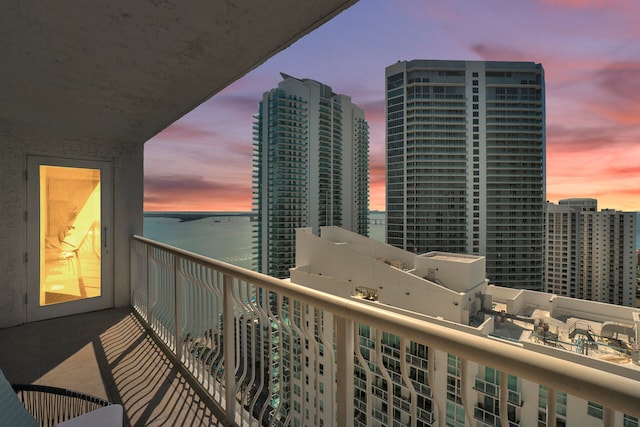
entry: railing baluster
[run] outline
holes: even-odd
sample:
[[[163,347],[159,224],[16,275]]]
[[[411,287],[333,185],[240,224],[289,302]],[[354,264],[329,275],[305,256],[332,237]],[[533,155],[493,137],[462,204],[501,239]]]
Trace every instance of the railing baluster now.
[[[151,307],[152,303],[151,282],[152,282],[150,253],[153,247],[149,246],[146,246],[145,254],[146,258],[146,265],[147,269],[146,278],[147,302],[146,306],[147,314],[147,320],[149,324],[152,324],[152,311]]]
[[[507,403],[508,399],[508,374],[503,370],[501,369],[499,378],[500,378],[499,406],[500,412],[500,418],[502,425],[507,427],[509,426],[508,413]]]
[[[354,368],[354,322],[339,316],[334,316],[334,321],[336,325],[336,330],[337,394],[338,398],[337,407],[337,421],[338,427],[347,427],[353,425],[353,421],[354,405],[353,401],[354,391],[353,376]]]
[[[223,326],[224,330],[223,337],[223,343],[225,363],[224,369],[225,381],[225,396],[226,414],[229,420],[235,420],[235,409],[236,403],[235,399],[236,393],[235,373],[234,332],[234,325],[235,321],[234,317],[233,296],[233,280],[231,276],[225,274],[223,277],[223,289],[224,293],[223,298]]]
[[[175,351],[176,357],[178,361],[182,362],[183,340],[184,340],[183,333],[183,308],[184,302],[182,294],[184,286],[184,274],[181,273],[181,267],[183,258],[176,257],[174,264],[174,281],[175,285],[174,290],[174,304],[175,325],[174,323],[175,331],[175,342],[176,340]]]
[[[460,363],[460,374],[461,392],[462,404],[464,409],[465,417],[470,421],[474,419],[473,415],[474,411],[474,402],[471,398],[471,390],[468,386],[473,379],[469,378],[468,360],[464,358],[461,358]]]
[[[548,386],[547,391],[547,426],[551,427],[556,426],[557,396],[556,389]]]

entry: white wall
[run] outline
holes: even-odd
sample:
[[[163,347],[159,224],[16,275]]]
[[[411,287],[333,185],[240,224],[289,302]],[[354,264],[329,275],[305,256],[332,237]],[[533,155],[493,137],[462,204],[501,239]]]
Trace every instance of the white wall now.
[[[448,288],[458,292],[466,292],[470,289],[484,282],[486,278],[486,264],[484,258],[467,255],[456,255],[456,259],[450,258],[445,254],[438,252],[432,252],[415,257],[416,269],[416,274],[422,277],[426,277],[431,269],[436,279],[436,283],[440,283]]]
[[[359,252],[353,251],[351,242],[336,243],[316,236],[300,228],[297,232],[296,249],[296,268],[291,273],[291,282],[329,292],[343,291],[343,284],[353,289],[358,285],[376,289],[380,303],[431,316],[440,316],[453,322],[463,322],[463,308],[466,308],[465,294],[456,292],[425,280],[409,272],[395,268],[370,255],[374,250]],[[375,248],[380,243],[370,240]],[[359,238],[355,245],[363,244]]]
[[[86,140],[34,130],[13,129],[0,126],[0,223],[3,231],[0,243],[0,327],[8,327],[26,322],[25,295],[27,291],[27,265],[24,261],[27,231],[25,217],[27,206],[27,195],[25,175],[28,155],[48,156],[52,157],[106,161],[112,162],[114,182],[113,195],[113,231],[114,263],[113,274],[115,286],[114,298],[116,306],[126,306],[130,300],[130,280],[129,239],[131,234],[142,234],[143,216],[143,145],[124,142]],[[36,255],[31,255],[30,262],[37,262]]]

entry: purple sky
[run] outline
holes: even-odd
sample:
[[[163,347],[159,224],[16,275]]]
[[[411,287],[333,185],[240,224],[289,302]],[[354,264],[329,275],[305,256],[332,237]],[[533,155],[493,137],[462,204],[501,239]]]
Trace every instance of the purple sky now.
[[[363,108],[370,127],[371,208],[385,210],[384,185],[384,68],[399,60],[426,59],[541,61],[545,69],[547,106],[547,199],[551,201],[572,197],[598,198],[600,208],[640,211],[640,0],[363,0],[248,74],[147,142],[145,146],[145,210],[249,211],[251,207],[252,118],[263,93],[278,85],[281,71],[297,77],[315,79],[331,86],[335,92],[351,96],[354,102]]]

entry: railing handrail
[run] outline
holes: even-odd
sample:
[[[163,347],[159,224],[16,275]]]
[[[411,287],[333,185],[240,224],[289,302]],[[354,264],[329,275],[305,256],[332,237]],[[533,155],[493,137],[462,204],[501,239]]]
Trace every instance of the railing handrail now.
[[[134,239],[171,252],[194,261],[211,266],[228,276],[256,284],[266,289],[299,299],[348,320],[352,320],[369,325],[483,365],[497,367],[512,375],[554,388],[583,399],[596,402],[604,406],[640,418],[640,382],[605,371],[525,349],[517,343],[507,342],[494,337],[479,336],[389,311],[367,304],[329,294],[252,271],[138,236],[133,236]]]

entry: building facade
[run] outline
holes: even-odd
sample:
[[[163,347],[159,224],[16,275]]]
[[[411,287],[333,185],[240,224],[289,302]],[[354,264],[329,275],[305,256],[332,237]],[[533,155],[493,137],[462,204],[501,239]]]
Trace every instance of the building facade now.
[[[635,238],[637,227],[635,213],[604,209],[597,212],[597,201],[593,199],[561,199],[558,204],[548,203],[546,217],[547,240],[547,258],[546,291],[555,294],[619,305],[635,306],[636,258]]]
[[[520,290],[491,285],[483,273],[485,257],[436,252],[418,255],[333,227],[325,227],[319,238],[306,230],[298,230],[296,265],[291,274],[290,282],[331,293],[358,303],[440,325],[486,339],[487,347],[495,340],[512,343],[530,354],[551,355],[559,361],[566,361],[640,380],[640,310],[527,290]],[[606,414],[601,404],[579,398],[563,390],[550,390],[536,382],[398,337],[388,331],[353,322],[353,402],[348,411],[355,413],[355,426],[437,425],[458,426],[595,426],[610,425],[622,427],[638,426],[638,417],[622,413]],[[295,425],[335,426],[335,387],[334,354],[325,350],[334,346],[333,318],[328,312],[301,310],[301,319],[290,322],[294,326],[315,331],[315,339],[299,343],[294,350],[302,373],[291,378],[293,405],[280,413]]]
[[[295,229],[299,227],[311,227],[318,233],[321,226],[337,225],[364,235],[368,235],[368,138],[368,125],[364,118],[364,111],[353,103],[348,96],[334,93],[330,87],[311,79],[299,79],[284,74],[278,87],[264,94],[254,121],[253,192],[253,210],[256,216],[254,240],[258,271],[280,278],[288,277],[290,268],[294,266],[295,242]]]
[[[414,252],[443,251],[486,256],[487,273],[492,281],[504,286],[542,291],[544,284],[545,131],[545,87],[543,66],[530,62],[502,62],[416,60],[398,62],[386,68],[387,184],[387,243]]]

